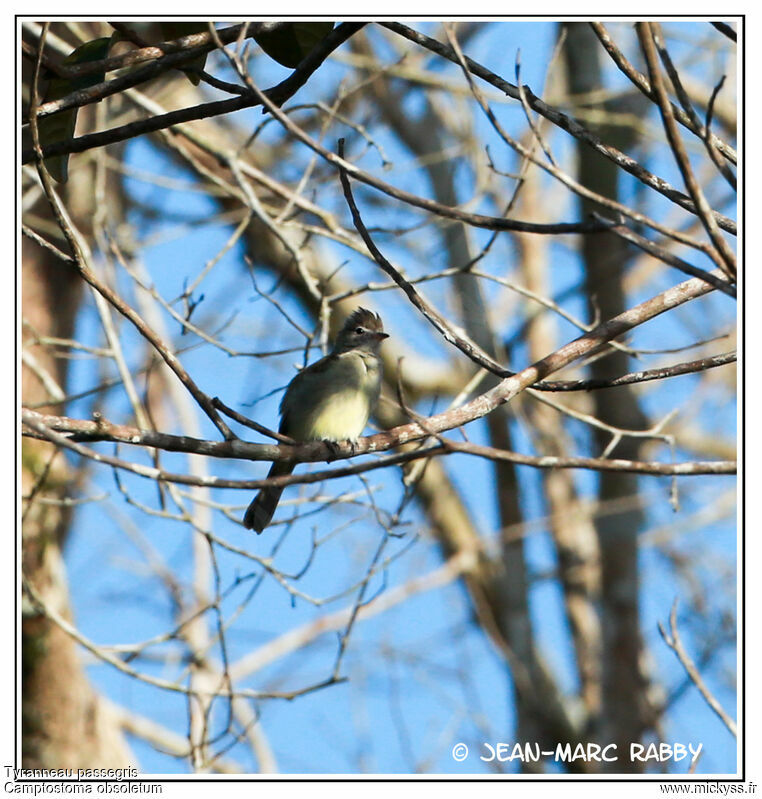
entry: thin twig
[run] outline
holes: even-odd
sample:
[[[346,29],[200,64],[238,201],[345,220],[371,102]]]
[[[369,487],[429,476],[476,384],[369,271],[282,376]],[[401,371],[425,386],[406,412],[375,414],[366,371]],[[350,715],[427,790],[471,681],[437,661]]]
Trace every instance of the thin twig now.
[[[737,724],[725,711],[719,702],[709,690],[703,680],[695,665],[685,649],[680,636],[677,624],[677,598],[673,603],[669,618],[670,630],[668,634],[661,622],[657,623],[660,633],[668,647],[673,650],[689,677],[709,706],[721,720],[732,734],[737,737]]]

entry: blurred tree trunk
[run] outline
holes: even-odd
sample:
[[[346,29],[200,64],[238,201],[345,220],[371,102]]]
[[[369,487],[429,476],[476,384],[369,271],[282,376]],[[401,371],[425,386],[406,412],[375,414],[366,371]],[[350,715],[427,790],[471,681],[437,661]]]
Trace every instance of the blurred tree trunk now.
[[[558,560],[559,577],[564,596],[564,606],[574,648],[579,684],[579,697],[585,712],[584,728],[590,735],[597,726],[601,701],[601,634],[598,610],[600,598],[600,562],[596,531],[589,511],[578,496],[573,473],[567,470],[549,470],[541,474],[548,526],[552,535]],[[563,414],[548,405],[523,397],[521,401],[535,447],[542,455],[559,456],[573,449]],[[515,238],[521,272],[525,286],[539,296],[552,296],[552,280],[549,274],[550,258],[548,237],[517,233]],[[542,313],[533,316],[531,304],[527,310],[528,319],[526,337],[529,350],[528,362],[535,362],[556,349],[560,344],[555,317]],[[518,216],[542,222],[548,219],[547,208],[553,206],[548,197],[548,188],[541,185],[541,172],[532,165],[527,171],[517,204]],[[565,398],[564,405],[575,401]]]
[[[87,678],[76,643],[25,595],[22,606],[22,764],[24,768],[61,768],[124,767],[132,765],[132,758],[116,721]],[[23,320],[22,345],[25,355],[22,373],[22,401],[26,407],[45,402],[42,412],[58,414],[66,410],[59,401],[66,392],[68,359],[52,355],[54,348],[37,342],[39,337],[72,338],[83,285],[76,273],[49,251],[23,236],[22,241],[22,298]],[[23,442],[21,480],[24,497],[22,523],[22,573],[45,606],[67,620],[72,619],[62,550],[72,516],[71,507],[63,504],[78,476],[50,443],[25,438]],[[92,169],[73,170],[64,195],[68,210],[76,220],[87,220],[92,216]],[[40,197],[32,211],[48,230],[56,230],[46,199]],[[68,250],[62,236],[49,235],[50,240],[64,251]],[[25,61],[25,89],[29,84],[28,65]]]
[[[638,506],[616,513],[608,513],[595,519],[601,559],[601,604],[603,643],[603,695],[600,740],[618,744],[618,751],[628,751],[629,743],[639,741],[653,722],[647,704],[647,685],[641,665],[642,646],[638,602],[639,588],[637,536],[643,522],[643,512]],[[624,241],[612,234],[584,235],[582,242],[585,270],[586,293],[591,318],[610,319],[627,308],[622,281],[627,257]],[[596,35],[587,23],[570,23],[565,25],[567,35],[564,48],[571,98],[603,88]],[[645,429],[647,421],[630,386],[591,393],[595,417],[614,427],[628,429]],[[617,199],[619,169],[583,143],[577,143],[578,179],[583,185],[604,196]],[[598,501],[602,507],[613,507],[618,500],[631,498],[638,494],[638,478],[632,474],[611,471],[598,474]],[[628,372],[628,355],[620,350],[613,350],[604,358],[594,360],[590,367],[590,377],[594,379]],[[636,132],[632,127],[607,127],[601,133],[603,139],[626,151],[634,144]],[[624,436],[610,456],[628,459],[639,459],[639,439]],[[612,433],[593,427],[594,455],[599,455],[610,442]],[[595,203],[580,199],[580,217],[585,218],[594,210],[601,210]],[[605,103],[596,103],[600,110],[613,110]],[[624,761],[615,765],[618,769],[630,765]],[[637,763],[629,767],[637,771]]]

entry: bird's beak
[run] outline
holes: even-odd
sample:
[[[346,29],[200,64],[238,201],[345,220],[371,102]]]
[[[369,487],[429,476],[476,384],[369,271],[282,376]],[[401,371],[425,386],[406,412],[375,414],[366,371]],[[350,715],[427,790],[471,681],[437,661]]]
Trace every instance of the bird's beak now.
[[[378,340],[381,341],[389,337],[389,334],[388,334],[384,332],[378,332],[375,334]]]

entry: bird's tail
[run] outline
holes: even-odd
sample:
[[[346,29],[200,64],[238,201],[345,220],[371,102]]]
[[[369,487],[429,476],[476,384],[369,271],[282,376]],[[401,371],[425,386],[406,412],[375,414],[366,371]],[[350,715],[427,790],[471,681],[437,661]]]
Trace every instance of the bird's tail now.
[[[252,529],[259,534],[268,526],[276,509],[284,487],[280,486],[262,488],[249,505],[243,518],[243,524],[245,528]],[[294,468],[293,464],[281,462],[274,462],[268,474],[268,478],[290,474]]]

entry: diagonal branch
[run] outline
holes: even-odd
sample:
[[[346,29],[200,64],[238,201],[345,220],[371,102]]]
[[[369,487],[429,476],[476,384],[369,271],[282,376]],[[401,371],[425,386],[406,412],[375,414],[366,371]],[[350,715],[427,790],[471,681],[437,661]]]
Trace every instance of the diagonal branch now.
[[[735,30],[728,24],[724,22],[720,21],[711,21],[710,24],[727,37],[734,42],[737,42],[737,34]]]
[[[727,295],[735,299],[737,295],[736,287],[725,278],[699,268],[679,257],[667,249],[636,233],[625,225],[612,223],[610,228],[610,232],[628,241],[649,254],[667,264],[676,268],[685,273],[704,280]],[[594,212],[593,216],[602,220],[609,221],[604,217]]]
[[[351,213],[354,225],[377,264],[405,293],[411,302],[423,315],[444,337],[447,341],[455,346],[478,365],[499,376],[507,376],[508,372],[477,344],[457,331],[416,289],[413,285],[402,276],[382,254],[371,237],[363,222],[355,202],[346,169],[340,166],[339,175],[345,198]],[[338,141],[338,153],[343,162],[344,156],[344,138]]]

